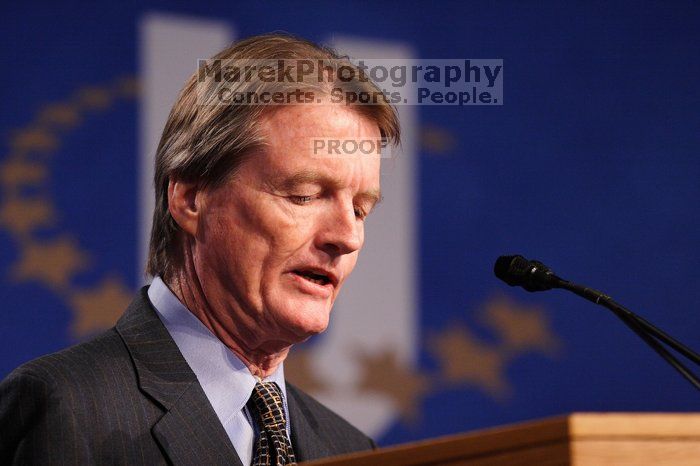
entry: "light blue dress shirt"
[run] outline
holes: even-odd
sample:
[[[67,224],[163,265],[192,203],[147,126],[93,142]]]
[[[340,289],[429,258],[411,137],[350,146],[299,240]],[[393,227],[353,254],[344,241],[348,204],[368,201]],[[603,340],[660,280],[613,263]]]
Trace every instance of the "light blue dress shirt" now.
[[[207,397],[244,465],[252,464],[254,442],[258,430],[246,406],[257,380],[241,360],[226,346],[193,314],[186,308],[157,275],[148,290],[148,296],[158,315],[175,342],[186,361],[195,374]],[[275,381],[284,394],[284,405],[285,415],[288,421],[289,416],[283,370],[281,363],[276,371],[264,381]],[[287,432],[291,440],[290,422],[287,422]]]

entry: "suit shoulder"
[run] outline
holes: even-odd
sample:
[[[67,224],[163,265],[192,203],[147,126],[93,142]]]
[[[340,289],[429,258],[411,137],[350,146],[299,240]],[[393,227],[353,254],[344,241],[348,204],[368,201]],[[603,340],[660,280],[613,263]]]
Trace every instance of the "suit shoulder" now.
[[[104,378],[104,371],[116,372],[123,368],[123,364],[129,364],[128,353],[124,344],[117,332],[113,328],[90,340],[47,355],[41,356],[23,364],[10,373],[7,378],[8,380],[25,377],[35,378],[52,387],[84,385],[94,385]]]
[[[295,401],[299,404],[298,408],[307,415],[311,414],[326,436],[333,437],[338,440],[342,439],[342,443],[347,445],[346,452],[357,451],[376,448],[374,441],[339,415],[305,392],[291,384],[286,384],[288,394],[294,397]]]
[[[124,426],[136,426],[139,430],[137,413],[146,413],[132,395],[136,390],[136,377],[122,338],[112,329],[91,340],[30,361],[17,368],[0,383],[0,464],[97,464],[99,455],[107,455],[119,445],[118,440],[135,438],[141,431],[125,431]]]

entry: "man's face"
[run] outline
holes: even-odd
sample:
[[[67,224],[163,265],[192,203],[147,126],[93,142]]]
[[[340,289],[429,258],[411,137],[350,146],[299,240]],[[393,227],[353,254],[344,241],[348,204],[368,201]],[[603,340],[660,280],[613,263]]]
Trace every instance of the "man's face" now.
[[[367,140],[377,141],[381,137],[377,125],[342,105],[325,104],[281,107],[262,119],[260,128],[268,144],[266,149],[249,157],[234,176],[221,187],[203,192],[202,214],[197,230],[193,259],[197,273],[210,308],[222,325],[261,329],[260,335],[247,335],[256,345],[265,342],[295,343],[327,328],[331,308],[344,281],[353,269],[364,241],[364,219],[380,196],[380,158],[378,154],[357,153],[340,156],[314,155],[312,138]]]

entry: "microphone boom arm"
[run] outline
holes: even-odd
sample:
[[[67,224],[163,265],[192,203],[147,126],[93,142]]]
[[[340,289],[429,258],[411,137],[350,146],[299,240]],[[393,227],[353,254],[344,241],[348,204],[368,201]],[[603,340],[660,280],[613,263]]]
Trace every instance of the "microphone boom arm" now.
[[[673,367],[697,389],[700,390],[700,379],[656,340],[660,340],[696,364],[700,365],[700,356],[696,353],[664,332],[660,329],[615,301],[609,296],[597,290],[579,285],[559,278],[559,282],[553,287],[568,290],[596,304],[603,306],[611,311]]]
[[[538,261],[526,259],[519,255],[499,257],[494,266],[494,272],[497,277],[511,286],[519,286],[530,292],[544,291],[555,288],[564,289],[584,298],[611,311],[694,386],[700,391],[700,379],[688,369],[660,343],[664,343],[697,365],[700,365],[700,355],[676,340],[652,324],[616,302],[609,296],[597,290],[579,285],[556,276],[547,266]]]

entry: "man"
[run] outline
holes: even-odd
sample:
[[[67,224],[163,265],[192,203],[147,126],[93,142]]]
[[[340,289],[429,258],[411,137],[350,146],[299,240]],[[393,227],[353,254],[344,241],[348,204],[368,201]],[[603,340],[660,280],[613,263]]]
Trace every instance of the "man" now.
[[[373,441],[284,379],[283,362],[292,345],[324,330],[341,285],[352,271],[364,241],[364,221],[380,198],[380,154],[353,153],[332,157],[315,154],[313,141],[399,141],[399,128],[395,112],[381,97],[371,105],[354,105],[331,97],[378,92],[359,70],[330,51],[303,40],[283,35],[266,35],[239,42],[213,58],[239,70],[261,61],[292,70],[274,81],[253,73],[222,80],[216,60],[204,66],[189,79],[170,113],[156,156],[156,201],[148,267],[154,281],[139,294],[113,329],[91,341],[32,361],[15,370],[0,384],[0,464],[287,464],[374,447]],[[289,81],[301,59],[322,64],[322,72]],[[270,99],[230,100],[229,96],[269,96],[276,93],[283,105],[272,105]],[[351,67],[357,73],[352,80],[337,73],[339,67]]]

